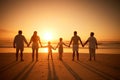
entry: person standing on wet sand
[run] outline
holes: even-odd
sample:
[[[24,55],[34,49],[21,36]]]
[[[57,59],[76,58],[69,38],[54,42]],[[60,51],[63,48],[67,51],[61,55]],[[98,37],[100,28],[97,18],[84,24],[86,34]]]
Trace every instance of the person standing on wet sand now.
[[[52,46],[50,41],[48,41],[48,45],[46,46],[41,46],[43,47],[47,47],[48,49],[48,59],[49,61],[49,56],[51,56],[51,60],[53,60],[52,51],[53,48],[54,50],[56,49]]]
[[[59,41],[59,42],[56,47],[55,49],[58,48],[59,55],[59,59],[62,60],[63,52],[63,45],[67,46],[62,40],[64,39],[60,38]]]
[[[32,43],[32,61],[34,61],[34,55],[36,50],[36,61],[38,61],[38,49],[39,49],[39,42],[42,48],[42,45],[40,40],[40,37],[37,35],[37,31],[34,31],[34,33],[33,36],[31,38],[30,42],[29,43],[28,46]],[[33,43],[32,42],[33,42]]]
[[[91,62],[92,58],[93,56],[95,61],[95,51],[97,47],[98,49],[97,42],[97,41],[95,37],[94,36],[94,32],[92,32],[91,31],[90,36],[86,42],[84,43],[84,47],[89,41],[89,49],[90,59],[89,59]]]
[[[73,41],[73,47],[72,45],[73,49],[73,53],[72,58],[73,56],[72,60],[74,61],[75,53],[77,54],[77,60],[79,60],[79,51],[78,53],[79,45],[79,40],[83,48],[83,45],[81,39],[77,34],[77,31],[74,31],[74,35],[71,39],[71,40],[69,44],[69,48],[71,44]]]
[[[24,61],[23,58],[24,45],[24,41],[28,46],[28,43],[25,37],[24,36],[23,34],[22,36],[22,31],[20,30],[18,31],[18,35],[15,36],[13,44],[13,47],[16,48],[16,61],[18,61],[18,54],[20,50],[21,61]]]

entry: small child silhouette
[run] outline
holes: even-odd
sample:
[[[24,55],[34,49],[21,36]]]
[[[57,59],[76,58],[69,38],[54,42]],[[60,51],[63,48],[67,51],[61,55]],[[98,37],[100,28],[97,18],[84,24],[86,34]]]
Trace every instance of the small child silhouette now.
[[[63,45],[67,46],[62,40],[64,39],[60,38],[59,41],[59,42],[56,47],[57,48],[58,48],[59,55],[59,59],[62,60],[63,52]]]
[[[48,59],[49,61],[49,57],[50,55],[52,60],[53,60],[52,51],[53,48],[55,50],[53,46],[52,46],[50,41],[49,41],[47,46],[43,46],[43,47],[47,47],[48,49]]]

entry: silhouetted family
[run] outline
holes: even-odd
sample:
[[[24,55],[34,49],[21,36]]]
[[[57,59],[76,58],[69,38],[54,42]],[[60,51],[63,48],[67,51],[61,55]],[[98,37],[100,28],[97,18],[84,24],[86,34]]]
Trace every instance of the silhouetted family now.
[[[94,32],[92,32],[91,31],[90,36],[84,44],[82,43],[81,38],[77,35],[77,31],[74,31],[74,36],[72,37],[70,42],[69,45],[67,45],[64,43],[62,38],[60,38],[58,43],[56,47],[55,48],[52,46],[50,41],[49,41],[47,46],[42,46],[40,38],[37,34],[37,30],[36,32],[35,30],[31,38],[29,44],[27,41],[25,37],[24,36],[23,34],[22,36],[22,32],[21,30],[18,31],[18,35],[15,36],[13,44],[13,47],[16,48],[16,61],[18,61],[18,55],[20,51],[21,61],[24,61],[23,56],[24,46],[24,42],[26,43],[29,48],[29,46],[32,42],[32,61],[34,61],[34,56],[36,51],[36,61],[38,61],[38,53],[39,45],[40,43],[41,47],[47,47],[48,49],[48,59],[49,61],[49,57],[50,55],[52,60],[53,58],[52,53],[52,49],[56,50],[58,47],[59,59],[62,60],[63,52],[63,45],[70,47],[71,43],[72,43],[73,54],[72,55],[72,59],[74,62],[75,52],[77,56],[77,60],[79,60],[79,51],[78,53],[79,45],[79,40],[83,48],[89,41],[89,52],[90,56],[89,60],[91,61],[93,56],[94,60],[95,60],[95,52],[97,47],[98,49],[97,45],[97,41],[95,37],[94,36]]]

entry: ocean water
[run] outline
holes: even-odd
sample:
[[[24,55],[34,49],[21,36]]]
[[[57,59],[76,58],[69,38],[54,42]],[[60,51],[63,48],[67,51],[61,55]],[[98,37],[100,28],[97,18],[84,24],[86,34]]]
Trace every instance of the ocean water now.
[[[98,49],[96,49],[96,53],[101,54],[120,54],[120,41],[99,41],[98,44]],[[0,40],[0,53],[15,53],[16,49],[14,48],[13,47],[13,42],[11,41],[5,40],[7,41],[3,40]],[[89,53],[88,46],[87,44],[85,47],[81,47],[81,46],[80,44],[79,53]],[[70,48],[68,47],[64,47],[64,53],[72,53],[72,44]],[[25,44],[24,53],[31,53],[32,52],[31,45],[30,47],[26,47],[26,46]],[[39,53],[47,53],[47,48],[39,48]],[[57,43],[58,42],[51,42],[52,46],[55,47],[56,47]],[[54,50],[53,49],[53,53],[58,53],[58,49]],[[42,44],[43,46],[48,45],[44,42],[42,42]],[[67,41],[64,43],[69,44],[69,42]]]

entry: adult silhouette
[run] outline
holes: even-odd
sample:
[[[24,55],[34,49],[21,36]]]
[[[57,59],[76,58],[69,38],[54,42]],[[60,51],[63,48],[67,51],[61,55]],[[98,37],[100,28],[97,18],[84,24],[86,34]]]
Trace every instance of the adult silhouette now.
[[[13,47],[16,48],[16,61],[18,61],[18,55],[20,50],[21,61],[24,61],[23,58],[24,45],[24,41],[28,46],[28,43],[25,37],[24,36],[23,34],[22,36],[22,31],[20,30],[18,31],[18,35],[15,36],[13,44]]]
[[[34,61],[34,56],[36,50],[36,61],[38,61],[38,54],[39,44],[42,46],[40,39],[41,38],[37,35],[37,31],[34,31],[33,36],[32,36],[30,41],[28,45],[29,46],[32,42],[32,61]]]
[[[70,43],[69,44],[69,48],[71,44],[73,41],[73,47],[72,45],[73,49],[73,56],[72,54],[73,59],[72,59],[74,62],[75,52],[77,55],[77,60],[79,60],[79,51],[78,53],[79,45],[79,40],[82,46],[83,46],[81,39],[77,34],[77,31],[74,31],[74,35],[71,39]]]
[[[97,47],[98,49],[97,42],[97,41],[95,37],[94,36],[94,32],[92,32],[91,31],[90,36],[84,44],[84,47],[89,41],[89,48],[90,60],[89,58],[90,62],[93,56],[95,61],[95,51]]]

